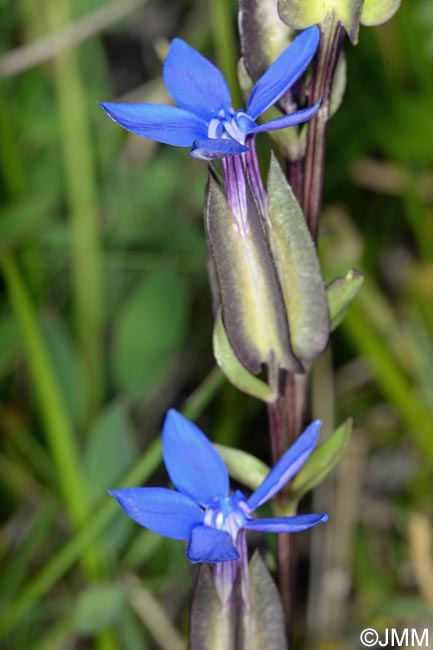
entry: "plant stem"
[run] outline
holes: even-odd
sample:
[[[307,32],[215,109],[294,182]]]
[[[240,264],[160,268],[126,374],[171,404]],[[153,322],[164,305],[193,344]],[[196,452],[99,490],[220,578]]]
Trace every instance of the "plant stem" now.
[[[317,241],[319,216],[321,210],[326,144],[326,134],[333,75],[344,37],[344,32],[341,26],[331,19],[321,25],[321,40],[311,89],[310,102],[313,104],[322,99],[324,103],[318,113],[308,124],[305,158],[287,161],[287,177],[301,205],[313,239]],[[302,432],[306,410],[308,386],[308,375],[287,374],[284,390],[275,406],[271,407],[269,415],[273,456],[276,461]],[[286,622],[289,645],[292,633],[293,611],[293,598],[296,575],[296,552],[294,536],[280,534],[278,542],[279,573],[280,589]],[[284,500],[284,491],[281,496]]]
[[[293,443],[302,431],[306,405],[307,391],[307,376],[287,373],[280,391],[280,395],[276,402],[268,407],[268,412],[270,431],[272,456],[274,464]],[[293,610],[296,575],[296,556],[295,535],[281,534],[278,537],[278,566],[279,584],[283,608],[285,615],[286,631],[289,647],[293,629]],[[277,497],[279,503],[283,508],[287,501],[287,496],[283,489]]]
[[[321,208],[326,144],[326,135],[333,76],[340,52],[344,37],[344,28],[333,19],[333,13],[329,18],[321,26],[321,37],[315,71],[312,84],[310,100],[312,104],[322,99],[323,103],[321,108],[308,124],[307,131],[307,137],[301,200],[303,211],[313,237],[316,241],[318,233],[318,223]]]
[[[89,513],[88,500],[84,478],[81,473],[79,454],[71,427],[62,402],[62,398],[42,338],[33,306],[17,265],[11,254],[4,254],[1,259],[1,265],[9,295],[21,330],[33,384],[41,411],[52,455],[56,465],[61,492],[71,521],[77,528],[83,525]],[[94,574],[98,572],[96,556],[92,553],[82,558],[89,573]]]
[[[84,90],[81,78],[77,56],[73,49],[68,49],[59,54],[53,61],[54,82],[57,94],[67,187],[67,198],[69,206],[72,237],[72,251],[73,263],[72,274],[75,309],[76,328],[81,347],[87,378],[86,386],[87,398],[87,418],[91,418],[97,411],[103,391],[103,312],[100,238],[96,183],[92,148],[91,131],[86,107]],[[54,31],[60,29],[70,22],[69,0],[58,0],[54,3],[48,0],[44,0],[46,18],[49,30]]]

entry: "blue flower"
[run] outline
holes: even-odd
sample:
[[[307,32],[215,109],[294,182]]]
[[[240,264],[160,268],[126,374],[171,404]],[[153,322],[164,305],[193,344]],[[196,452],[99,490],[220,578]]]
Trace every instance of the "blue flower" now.
[[[141,525],[169,538],[189,541],[187,555],[191,562],[223,562],[240,559],[236,544],[239,531],[252,530],[276,533],[299,532],[327,520],[327,513],[263,519],[252,519],[252,513],[276,494],[298,471],[310,455],[318,438],[321,421],[313,422],[276,464],[255,492],[247,499],[241,491],[229,492],[229,476],[222,458],[199,428],[175,410],[169,410],[163,428],[163,456],[168,473],[177,491],[158,487],[125,488],[109,492],[119,503],[128,516]]]
[[[183,147],[191,147],[191,156],[207,160],[248,152],[247,139],[260,132],[280,129],[298,124],[311,118],[319,108],[320,102],[310,107],[260,125],[256,123],[257,118],[280,99],[285,92],[295,83],[312,60],[318,45],[320,36],[319,29],[314,26],[301,33],[275,61],[253,87],[245,110],[233,110],[229,91],[225,78],[213,64],[185,42],[177,38],[172,41],[164,64],[163,75],[167,90],[178,107],[147,103],[138,104],[101,102],[101,105],[110,117],[128,131],[162,143]]]

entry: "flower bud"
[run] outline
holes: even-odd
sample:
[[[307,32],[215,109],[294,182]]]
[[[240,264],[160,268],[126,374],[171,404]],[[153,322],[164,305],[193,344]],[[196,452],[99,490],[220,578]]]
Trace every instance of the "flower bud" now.
[[[205,216],[205,225],[217,283],[218,297],[214,302],[220,304],[222,320],[230,347],[244,368],[254,375],[260,374],[263,366],[267,366],[270,381],[276,383],[279,368],[294,372],[302,371],[302,367],[291,351],[287,318],[281,289],[256,204],[245,178],[244,199],[239,203],[244,205],[243,216],[236,215],[214,177],[210,175]]]

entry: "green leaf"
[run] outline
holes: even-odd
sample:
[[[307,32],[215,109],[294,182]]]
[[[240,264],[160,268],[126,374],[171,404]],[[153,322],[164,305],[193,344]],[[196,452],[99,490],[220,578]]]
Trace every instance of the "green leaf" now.
[[[348,419],[322,444],[315,450],[293,480],[290,485],[292,500],[298,502],[304,495],[322,482],[331,472],[335,467],[341,458],[350,438],[352,430],[352,420]]]
[[[238,647],[244,650],[287,650],[287,642],[285,632],[284,616],[278,591],[274,581],[259,553],[256,551],[250,563],[250,609],[243,609],[243,622],[241,635],[242,639]]]
[[[123,650],[149,650],[149,640],[147,631],[131,609],[126,609],[119,624],[119,647]]]
[[[52,216],[53,202],[51,196],[31,196],[33,198],[18,202],[2,210],[0,214],[0,254],[7,250],[15,247],[21,244],[34,235],[37,230],[41,228],[42,224]]]
[[[224,326],[231,346],[236,356],[244,367],[254,374],[259,374],[263,363],[291,371],[299,370],[299,364],[290,351],[288,331],[284,306],[278,281],[254,201],[249,192],[248,199],[248,227],[240,228],[235,222],[228,203],[216,180],[210,175],[205,222],[217,278]]]
[[[41,320],[41,330],[51,361],[58,385],[61,391],[63,401],[71,422],[78,427],[82,424],[82,419],[84,414],[85,396],[85,377],[79,354],[75,344],[60,318],[50,314],[44,314]]]
[[[127,594],[125,587],[117,584],[101,584],[91,586],[84,591],[79,597],[76,603],[72,618],[73,629],[78,633],[84,635],[93,636],[110,626],[121,621],[125,610]]]
[[[221,315],[221,310],[218,311],[215,321],[213,337],[213,345],[214,355],[218,365],[232,384],[245,393],[269,403],[275,402],[276,395],[270,386],[252,374],[242,366],[232,349],[224,328]]]
[[[134,289],[121,309],[114,327],[113,354],[112,362],[114,379],[120,391],[133,398],[146,393],[168,378],[171,363],[180,350],[186,334],[187,316],[187,301],[184,286],[179,277],[170,268],[162,268],[147,274],[144,278]]]
[[[105,491],[118,487],[122,478],[130,468],[138,453],[130,423],[124,408],[119,402],[107,406],[99,415],[89,433],[83,459],[84,467],[86,474],[89,496],[95,502],[110,498]],[[105,536],[101,541],[108,550],[112,553],[122,546],[133,528],[133,523],[120,511],[109,535]]]
[[[164,150],[152,158],[152,164],[147,167],[146,174],[142,174],[142,168],[120,163],[112,181],[106,186],[103,201],[108,216],[107,231],[108,240],[117,248],[138,247],[147,251],[158,251],[176,253],[203,254],[203,234],[195,220],[186,218],[184,214],[194,214],[202,209],[203,197],[203,177],[193,160],[185,160],[184,151]],[[188,194],[183,190],[188,185]]]
[[[227,467],[230,476],[252,490],[256,490],[270,471],[270,468],[263,462],[254,456],[241,450],[214,443],[214,446],[223,459]]]
[[[133,437],[131,427],[123,406],[119,403],[114,403],[104,408],[98,417],[89,433],[83,459],[86,472],[90,496],[94,498],[100,496],[109,488],[115,488],[132,464],[138,453]]]
[[[7,368],[14,358],[21,347],[21,343],[20,334],[17,325],[16,319],[11,315],[4,315],[0,320],[0,372],[3,373],[4,369]]]
[[[327,297],[331,323],[331,331],[335,330],[344,318],[350,303],[357,294],[363,283],[364,279],[362,274],[355,270],[349,270],[344,278],[337,278],[327,286]]]
[[[272,155],[268,179],[269,218],[267,222],[268,235],[274,261],[282,289],[288,317],[291,346],[296,356],[303,361],[309,361],[320,355],[326,347],[329,336],[329,318],[325,287],[315,245],[313,241],[300,206],[275,157]]]

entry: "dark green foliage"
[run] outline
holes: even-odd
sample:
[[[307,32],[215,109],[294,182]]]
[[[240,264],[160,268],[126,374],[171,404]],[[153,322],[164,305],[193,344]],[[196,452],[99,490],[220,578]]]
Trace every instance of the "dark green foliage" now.
[[[205,165],[189,158],[188,151],[155,146],[125,134],[105,117],[94,101],[114,99],[112,88],[125,87],[128,65],[144,71],[131,101],[167,101],[161,96],[156,39],[182,35],[212,58],[215,40],[223,53],[229,30],[218,31],[215,39],[205,3],[152,0],[73,50],[80,83],[71,85],[70,65],[64,78],[47,62],[0,81],[0,263],[10,254],[31,306],[36,330],[22,329],[6,280],[0,302],[0,477],[2,528],[0,534],[0,645],[7,650],[67,647],[130,650],[160,647],[130,604],[128,571],[138,575],[185,640],[188,573],[181,542],[163,541],[133,527],[110,502],[105,489],[120,487],[128,471],[132,486],[151,479],[154,485],[167,486],[167,475],[158,468],[162,451],[154,441],[167,406],[180,407],[212,367],[212,326],[202,214],[206,176]],[[361,628],[423,626],[429,611],[413,573],[407,531],[413,511],[422,511],[431,519],[433,400],[433,179],[433,18],[430,0],[404,0],[395,18],[382,28],[361,28],[358,47],[346,45],[347,85],[343,103],[329,123],[324,202],[319,249],[327,285],[354,267],[366,280],[331,339],[331,352],[313,370],[311,416],[325,419],[321,442],[346,418],[354,416],[354,433],[343,460],[319,495],[331,518],[313,540],[313,561],[307,566],[308,535],[299,536],[300,559],[293,649],[356,646]],[[69,146],[90,152],[99,262],[80,282],[94,291],[94,273],[101,273],[101,336],[95,328],[94,306],[79,314],[76,305],[76,251],[88,242],[85,232],[72,234],[71,190],[81,206],[85,169],[67,166],[64,133],[77,126],[77,114],[70,110],[67,128],[59,115],[69,92],[85,110],[87,139],[69,140]],[[213,397],[205,417],[208,434],[269,461],[264,408],[228,387],[213,373],[195,396],[193,416],[196,420]],[[61,0],[6,0],[0,4],[0,49],[2,53],[48,33],[47,17],[58,7],[69,3],[73,21],[111,3]],[[83,477],[84,515],[80,525],[71,521],[61,483],[70,481],[69,471]],[[91,408],[87,400],[96,380],[86,365],[82,337],[87,328],[101,352],[101,389]],[[347,435],[341,431],[324,443],[338,457]],[[309,488],[329,465],[317,463],[303,480]],[[40,393],[51,415],[62,413],[62,426],[48,424]],[[309,640],[305,640],[308,569],[312,587],[309,594]],[[236,24],[235,1],[225,4],[232,27]],[[259,535],[251,536],[250,541],[274,559]],[[58,462],[71,440],[73,455]],[[259,149],[267,152],[266,136],[260,136]],[[35,335],[44,355],[34,354]],[[37,378],[29,372],[30,361],[36,362]],[[324,583],[343,588],[329,594]],[[264,567],[255,560],[255,576]],[[55,441],[61,456],[52,453]]]

